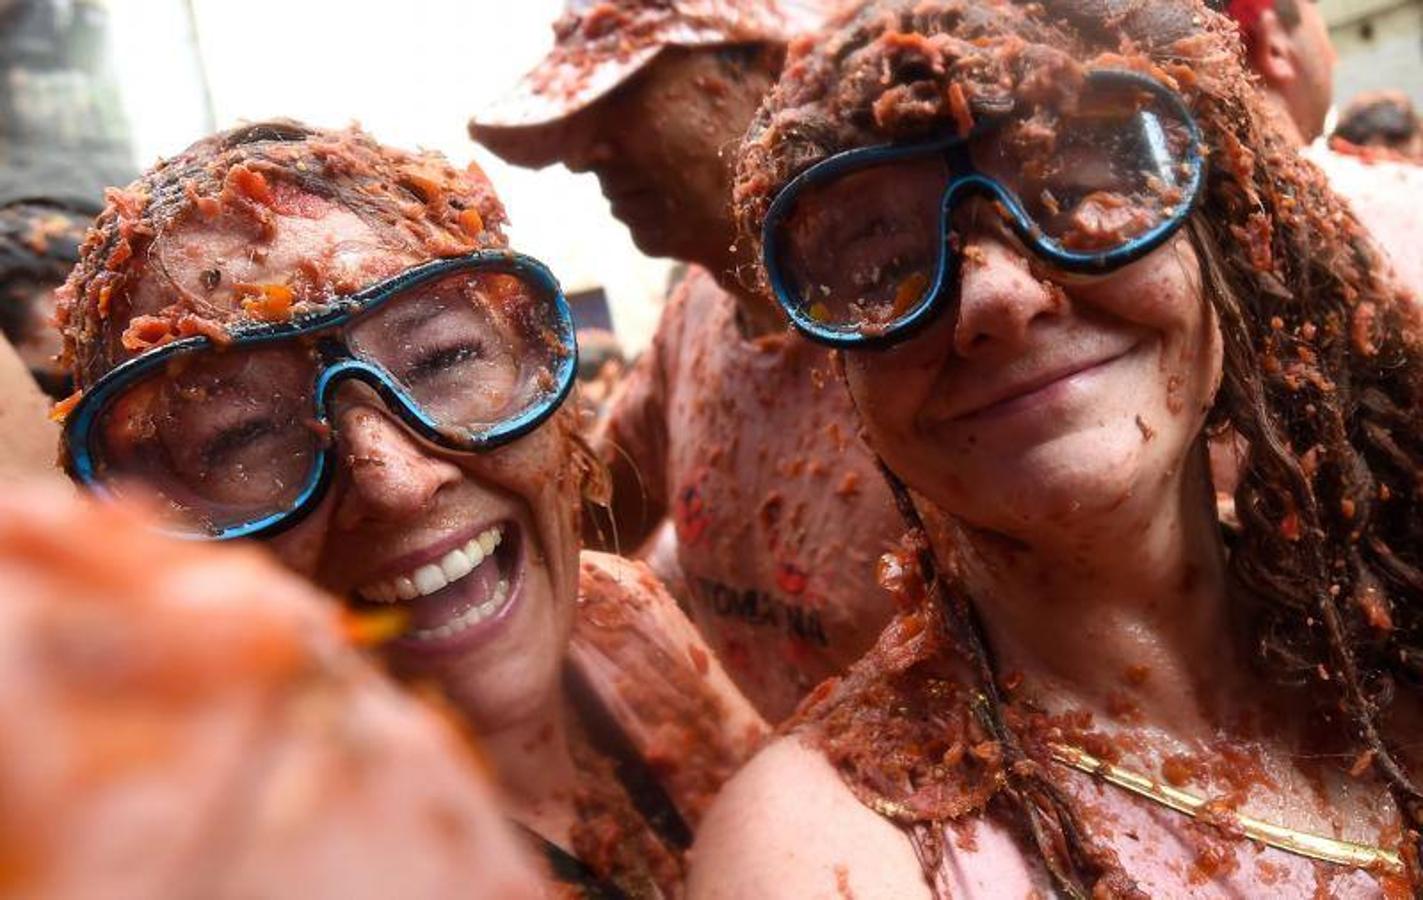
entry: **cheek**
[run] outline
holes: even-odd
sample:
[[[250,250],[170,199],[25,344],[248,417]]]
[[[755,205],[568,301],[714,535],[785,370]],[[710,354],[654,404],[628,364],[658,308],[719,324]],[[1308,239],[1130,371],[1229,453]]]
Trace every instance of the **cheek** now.
[[[857,406],[870,430],[887,435],[907,436],[913,431],[915,417],[928,399],[950,356],[954,329],[954,317],[946,311],[919,334],[887,351],[849,352],[845,357],[847,377]]]
[[[539,506],[533,500],[547,495],[563,462],[554,445],[542,429],[529,436],[485,456],[471,456],[465,468],[479,479],[492,481],[509,491],[529,500],[536,512]]]
[[[1160,331],[1175,330],[1200,317],[1197,302],[1201,294],[1200,260],[1185,236],[1178,236],[1168,245],[1099,282],[1068,289],[1074,298],[1120,319]]]
[[[741,136],[724,133],[726,111],[717,106],[715,101],[696,91],[679,89],[658,95],[637,127],[646,131],[649,122],[655,123],[646,140],[628,141],[633,146],[646,146],[641,152],[671,175],[676,175],[680,181],[703,179],[713,174],[720,182],[722,170],[734,154],[735,141]],[[675,115],[668,115],[669,110],[677,111]]]
[[[296,525],[264,543],[282,565],[294,572],[315,580],[326,544],[327,539],[331,533],[333,512],[337,505],[335,498],[340,492],[332,489],[313,512]]]
[[[1162,365],[1172,369],[1188,365],[1207,349],[1214,326],[1209,304],[1204,300],[1199,258],[1185,236],[1179,236],[1169,245],[1102,282],[1070,289],[1075,303],[1088,315],[1093,311],[1157,337],[1163,349]]]
[[[1166,373],[1167,405],[1169,413],[1193,417],[1208,411],[1220,382],[1222,368],[1223,344],[1214,308],[1201,292],[1200,278],[1185,278],[1161,285],[1161,297],[1170,298],[1162,303],[1161,316],[1162,349],[1161,370]]]
[[[507,447],[486,456],[472,458],[465,468],[473,478],[490,482],[523,499],[531,513],[545,551],[560,562],[553,576],[562,579],[566,565],[576,567],[578,544],[577,515],[580,486],[570,462],[570,443],[561,428],[549,425]]]
[[[847,358],[846,369],[848,388],[863,425],[874,437],[874,442],[878,445],[907,431],[912,413],[912,406],[899,400],[900,395],[889,389],[895,380],[894,372],[883,364],[884,360],[870,356]]]
[[[1213,307],[1203,301],[1205,307],[1203,327],[1205,333],[1202,352],[1199,357],[1199,365],[1204,384],[1204,395],[1202,399],[1202,411],[1207,411],[1213,404],[1220,389],[1223,378],[1224,343],[1218,319]]]
[[[916,421],[928,393],[932,389],[939,366],[937,361],[907,359],[895,354],[870,354],[847,357],[846,373],[851,395],[872,447],[887,460],[897,461],[914,448],[923,437],[916,433]]]

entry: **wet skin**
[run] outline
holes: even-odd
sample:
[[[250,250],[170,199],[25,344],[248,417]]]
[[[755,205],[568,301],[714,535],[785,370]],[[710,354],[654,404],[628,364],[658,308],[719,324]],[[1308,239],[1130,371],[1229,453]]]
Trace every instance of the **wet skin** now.
[[[1124,498],[1157,495],[1165,473],[1178,472],[1200,429],[1220,378],[1221,344],[1211,308],[1201,297],[1198,259],[1184,235],[1146,259],[1105,278],[1070,277],[1047,271],[991,222],[969,241],[956,306],[920,335],[888,352],[847,356],[850,383],[875,447],[898,475],[943,510],[976,527],[1022,536],[1049,523],[1118,509]]]
[[[490,560],[507,587],[492,615],[454,634],[421,638],[408,634],[388,647],[391,660],[400,668],[436,676],[481,731],[496,732],[537,710],[556,707],[559,673],[571,627],[576,589],[578,542],[573,511],[577,489],[567,474],[566,412],[526,437],[488,454],[456,454],[422,443],[365,388],[348,383],[338,391],[332,416],[340,462],[331,490],[309,518],[267,543],[286,565],[358,605],[382,607],[360,599],[376,582],[414,572],[493,527],[502,528],[503,540]],[[312,197],[278,216],[275,237],[254,249],[251,231],[226,214],[210,221],[194,216],[166,235],[158,253],[162,268],[175,284],[241,316],[239,303],[226,284],[284,282],[295,272],[318,272],[336,289],[352,291],[424,260],[423,255],[385,239],[353,213]],[[489,602],[497,580],[487,567],[406,605],[414,626],[432,632],[475,605]],[[147,269],[135,289],[133,314],[154,313],[168,303],[174,286]],[[223,275],[216,291],[203,288],[204,274],[216,269]]]
[[[595,173],[616,217],[627,225],[639,249],[648,254],[700,262],[718,273],[736,236],[729,209],[729,190],[737,145],[772,80],[770,72],[756,67],[737,80],[730,77],[712,49],[666,48],[633,79],[571,121],[562,161],[571,171]]]
[[[1266,9],[1256,26],[1248,63],[1262,78],[1267,95],[1287,120],[1281,123],[1283,130],[1301,145],[1310,143],[1322,133],[1333,99],[1332,73],[1338,58],[1317,0],[1298,0],[1299,21],[1292,29],[1286,26],[1273,9]]]
[[[1127,767],[1156,776],[1173,753],[1206,763],[1182,785],[1206,797],[1230,791],[1222,742],[1237,747],[1260,775],[1243,789],[1242,812],[1314,833],[1379,844],[1397,819],[1380,784],[1319,765],[1300,700],[1265,685],[1251,670],[1235,645],[1201,429],[1222,373],[1222,344],[1212,309],[1203,294],[1198,254],[1184,234],[1146,258],[1109,276],[1087,279],[1048,272],[1018,245],[986,210],[978,208],[956,222],[966,255],[954,305],[920,335],[889,351],[846,354],[849,382],[873,446],[934,517],[951,521],[955,547],[936,546],[942,558],[960,561],[1001,672],[1013,674],[1014,696],[1050,713],[1078,713],[1119,750]],[[903,832],[859,801],[814,743],[815,724],[765,750],[726,787],[700,832],[688,894],[696,898],[833,895],[832,889],[862,897],[927,897],[921,866]],[[1289,896],[1316,886],[1311,862],[1237,841],[1204,838],[1191,820],[1074,773],[1053,769],[1053,779],[1073,796],[1093,837],[1118,854],[1125,868],[1150,896],[1176,895],[1188,883],[1203,896]],[[1019,896],[1049,889],[1036,856],[994,816],[976,816],[963,833],[949,832],[946,876],[953,897]],[[1336,896],[1378,896],[1370,875],[1336,869],[1326,875]]]

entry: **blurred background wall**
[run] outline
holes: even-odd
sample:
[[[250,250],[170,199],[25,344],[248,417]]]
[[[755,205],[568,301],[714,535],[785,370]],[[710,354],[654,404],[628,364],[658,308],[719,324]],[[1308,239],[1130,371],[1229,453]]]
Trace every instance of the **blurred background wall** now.
[[[552,42],[550,26],[563,7],[560,0],[129,0],[0,0],[0,62],[9,70],[0,105],[0,132],[26,131],[27,140],[0,139],[0,184],[7,170],[26,181],[17,149],[50,147],[79,156],[93,153],[98,143],[121,164],[105,183],[122,181],[209,131],[253,119],[284,115],[327,127],[358,121],[384,143],[441,150],[459,166],[475,159],[490,175],[510,212],[514,246],[549,263],[570,293],[601,288],[609,299],[615,329],[630,355],[645,345],[656,323],[671,265],[639,254],[624,228],[611,217],[593,176],[576,176],[559,167],[533,172],[511,168],[469,141],[464,125],[471,111],[504,91],[542,56]],[[28,105],[21,122],[5,104],[11,98]]]
[[[1408,93],[1417,108],[1423,109],[1423,0],[1321,0],[1321,9],[1329,26],[1331,38],[1339,55],[1339,64],[1335,73],[1335,107],[1341,107],[1361,91],[1387,88],[1400,89]]]
[[[609,299],[614,327],[630,356],[645,346],[658,316],[671,266],[639,255],[623,227],[610,217],[595,180],[556,167],[536,173],[510,168],[471,143],[464,128],[469,112],[501,93],[540,58],[551,43],[550,25],[563,6],[559,0],[0,0],[0,192],[19,193],[54,182],[56,164],[76,190],[97,192],[97,185],[124,181],[141,167],[176,152],[200,135],[248,119],[285,115],[328,127],[358,120],[385,143],[439,149],[459,165],[475,159],[489,172],[511,212],[514,245],[549,262],[571,292],[602,290]],[[1335,98],[1340,106],[1364,88],[1401,87],[1423,106],[1423,0],[1320,0],[1340,55]],[[75,174],[71,161],[84,161],[85,171]]]

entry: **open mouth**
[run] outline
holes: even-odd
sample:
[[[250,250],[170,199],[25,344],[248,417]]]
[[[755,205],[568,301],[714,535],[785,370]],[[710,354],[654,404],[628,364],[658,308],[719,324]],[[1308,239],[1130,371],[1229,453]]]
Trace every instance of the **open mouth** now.
[[[517,524],[507,521],[488,526],[435,559],[395,575],[366,584],[356,590],[357,606],[369,609],[399,604],[409,610],[410,622],[399,640],[403,643],[435,644],[481,630],[479,626],[500,620],[512,605],[520,587],[522,539]]]

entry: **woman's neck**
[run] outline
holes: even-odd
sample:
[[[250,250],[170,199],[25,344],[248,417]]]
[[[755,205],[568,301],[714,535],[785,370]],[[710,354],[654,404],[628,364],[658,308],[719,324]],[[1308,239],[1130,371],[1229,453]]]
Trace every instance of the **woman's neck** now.
[[[1076,522],[1055,533],[1034,536],[1032,544],[985,532],[961,532],[965,571],[1001,675],[1021,674],[1027,692],[1054,712],[1084,709],[1106,719],[1129,703],[1134,718],[1187,740],[1209,736],[1229,713],[1220,703],[1251,676],[1232,637],[1224,559],[1204,450],[1198,447],[1179,476],[1158,494],[1138,497],[1108,514],[1110,523]]]
[[[560,692],[552,702],[533,705],[533,715],[500,729],[480,733],[480,745],[494,768],[512,819],[566,849],[570,847],[570,832],[576,820],[574,804],[578,778],[569,744],[570,737],[567,719],[570,709]]]

